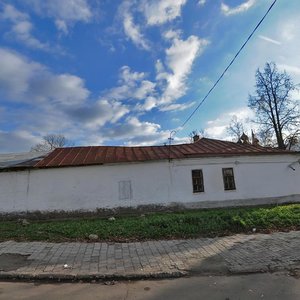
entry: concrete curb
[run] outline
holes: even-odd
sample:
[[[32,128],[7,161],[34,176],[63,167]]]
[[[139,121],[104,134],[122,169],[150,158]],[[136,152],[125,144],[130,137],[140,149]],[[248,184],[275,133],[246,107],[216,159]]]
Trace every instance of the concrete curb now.
[[[171,279],[176,278],[185,277],[189,275],[189,273],[185,271],[177,271],[172,273],[164,272],[156,273],[138,274],[134,273],[130,274],[56,274],[44,273],[40,274],[38,273],[32,274],[24,273],[20,273],[0,272],[0,281],[34,281],[57,282],[80,282],[78,281],[87,282],[126,281],[148,280],[155,279]]]
[[[207,271],[203,272],[193,272],[192,270],[171,272],[148,273],[144,274],[133,273],[125,274],[63,274],[55,273],[57,274],[47,273],[26,273],[0,272],[0,281],[20,281],[26,282],[30,281],[41,282],[62,282],[60,283],[69,282],[88,282],[92,283],[101,282],[108,282],[108,286],[110,282],[119,281],[128,281],[149,280],[172,279],[180,278],[190,276],[218,276],[220,275],[233,276],[255,274],[268,273],[285,272],[298,274],[298,271],[300,274],[300,268],[261,268],[233,270],[228,270],[228,272],[211,272]]]

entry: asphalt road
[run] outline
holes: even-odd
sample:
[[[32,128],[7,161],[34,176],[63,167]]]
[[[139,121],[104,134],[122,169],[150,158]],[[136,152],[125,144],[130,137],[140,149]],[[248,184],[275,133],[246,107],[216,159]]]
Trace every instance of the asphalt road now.
[[[174,300],[178,299],[182,300],[199,299],[219,300],[252,299],[273,299],[296,300],[300,299],[300,279],[295,278],[284,274],[256,274],[254,275],[232,276],[214,276],[183,278],[171,280],[151,281],[125,282],[120,282],[110,285],[106,285],[102,283],[75,283],[53,284],[45,284],[14,282],[0,282],[0,299],[11,300],[17,299],[44,300],[55,300],[59,299],[68,300],[86,300],[95,299],[116,300],[123,299],[121,300],[141,299],[145,300],[162,299],[166,300],[170,299]]]

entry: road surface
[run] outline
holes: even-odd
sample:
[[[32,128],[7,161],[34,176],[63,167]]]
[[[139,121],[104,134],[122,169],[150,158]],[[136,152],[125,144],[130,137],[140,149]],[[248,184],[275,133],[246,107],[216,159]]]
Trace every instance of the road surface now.
[[[210,299],[208,300],[263,299],[277,300],[276,299],[292,300],[300,299],[300,279],[283,274],[258,274],[238,276],[204,276],[169,280],[151,281],[123,282],[107,282],[106,285],[102,283],[64,283],[60,284],[46,283],[4,282],[0,282],[0,300],[28,299],[33,300],[55,300],[59,299],[66,300],[89,300],[93,299],[114,300],[137,300],[141,299],[146,300],[152,300],[156,299],[171,300]]]

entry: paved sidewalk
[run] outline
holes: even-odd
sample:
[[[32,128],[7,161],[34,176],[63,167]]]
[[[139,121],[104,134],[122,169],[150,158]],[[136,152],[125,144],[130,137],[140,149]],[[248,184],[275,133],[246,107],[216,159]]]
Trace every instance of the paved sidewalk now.
[[[189,274],[232,274],[279,271],[295,271],[300,270],[300,230],[287,233],[259,234],[247,235],[240,234],[232,236],[216,238],[202,238],[185,240],[155,241],[128,243],[58,243],[36,242],[19,242],[9,241],[0,243],[0,279],[8,278],[78,280],[107,279],[119,279],[177,277]]]

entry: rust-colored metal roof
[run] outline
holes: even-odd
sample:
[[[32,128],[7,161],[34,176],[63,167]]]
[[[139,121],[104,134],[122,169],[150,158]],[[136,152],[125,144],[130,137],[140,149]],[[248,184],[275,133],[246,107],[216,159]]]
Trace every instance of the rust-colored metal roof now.
[[[184,144],[168,146],[147,146],[133,147],[111,146],[99,146],[77,147],[57,148],[34,166],[39,168],[79,166],[117,163],[136,162],[175,159],[194,158],[201,157],[218,156],[253,155],[298,153],[292,151],[288,151],[248,144],[236,144],[238,143],[205,138],[203,138],[196,142],[191,144]]]

